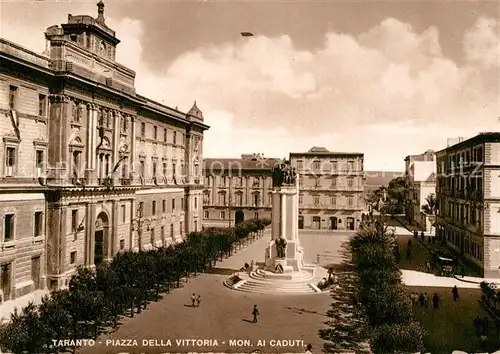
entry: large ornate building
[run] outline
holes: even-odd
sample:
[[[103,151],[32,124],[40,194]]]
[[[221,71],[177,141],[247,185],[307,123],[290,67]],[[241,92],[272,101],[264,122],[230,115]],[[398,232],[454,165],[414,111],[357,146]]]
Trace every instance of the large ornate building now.
[[[204,226],[212,226],[227,227],[244,220],[257,218],[264,219],[271,219],[272,195],[272,168],[278,165],[281,160],[274,158],[265,158],[261,155],[255,154],[247,154],[238,159],[223,158],[219,159],[213,158],[204,160],[205,189],[203,198]]]
[[[0,38],[0,175],[1,294],[4,301],[18,297],[44,286],[54,289],[65,287],[78,265],[93,266],[112,257],[121,250],[148,249],[180,240],[188,232],[202,228],[202,150],[203,132],[209,127],[203,123],[203,115],[196,105],[186,114],[138,95],[134,89],[135,72],[115,62],[115,50],[120,41],[105,23],[104,4],[99,2],[97,17],[68,15],[68,23],[48,28],[45,34],[48,45],[46,53],[40,55]]]
[[[364,188],[364,181],[363,166],[364,154],[360,153],[331,152],[322,147],[313,147],[308,152],[300,153],[290,153],[291,166],[296,169],[299,176],[299,228],[310,229],[356,230],[359,226],[365,206],[363,194]]]
[[[470,139],[461,141],[436,153],[437,165],[437,196],[438,200],[437,235],[446,241],[449,246],[479,266],[483,271],[484,277],[500,277],[500,132],[493,133],[482,133]]]

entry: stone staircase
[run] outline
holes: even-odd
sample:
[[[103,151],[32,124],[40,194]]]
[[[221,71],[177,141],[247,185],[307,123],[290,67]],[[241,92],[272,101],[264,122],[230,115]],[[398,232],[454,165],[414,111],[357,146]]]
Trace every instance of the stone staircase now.
[[[316,285],[324,274],[321,270],[326,271],[321,267],[316,277],[313,272],[307,271],[295,272],[291,273],[277,274],[260,269],[255,270],[249,273],[241,273],[237,275],[241,279],[238,283],[231,285],[225,283],[226,286],[234,290],[250,293],[282,295],[313,294],[322,292]]]

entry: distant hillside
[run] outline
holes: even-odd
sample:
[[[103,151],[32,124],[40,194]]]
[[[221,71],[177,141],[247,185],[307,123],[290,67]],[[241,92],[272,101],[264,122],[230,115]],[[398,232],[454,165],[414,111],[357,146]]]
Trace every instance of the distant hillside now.
[[[368,187],[377,188],[383,186],[387,186],[390,181],[395,178],[404,176],[404,172],[384,171],[364,171],[365,177],[365,186]]]

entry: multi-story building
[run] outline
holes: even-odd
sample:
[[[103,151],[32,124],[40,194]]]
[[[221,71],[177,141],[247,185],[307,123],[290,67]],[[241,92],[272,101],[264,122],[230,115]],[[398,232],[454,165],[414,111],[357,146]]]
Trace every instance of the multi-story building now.
[[[299,228],[310,229],[353,230],[357,229],[361,220],[365,205],[363,194],[364,188],[364,181],[363,166],[364,154],[360,153],[331,152],[322,147],[313,147],[308,152],[300,153],[290,153],[290,162],[299,175]]]
[[[436,153],[432,150],[428,150],[421,155],[410,155],[405,158],[405,178],[406,182],[405,199],[405,213],[407,222],[423,228],[428,231],[432,231],[435,220],[434,215],[425,213],[422,209],[427,204],[427,198],[436,194]]]
[[[272,169],[279,164],[280,160],[276,158],[266,158],[259,154],[243,154],[240,159],[220,158],[205,159],[203,165],[205,180],[205,187],[203,198],[204,226],[212,226],[227,227],[248,219],[258,218],[263,219],[271,219],[272,195]]]
[[[438,200],[437,235],[456,251],[482,268],[485,277],[500,277],[500,132],[493,133],[482,133],[474,137],[460,142],[436,153],[437,159],[437,196]]]
[[[203,132],[209,127],[203,123],[203,115],[196,105],[186,114],[138,95],[134,89],[135,72],[115,62],[115,53],[119,40],[105,22],[103,1],[98,4],[98,17],[68,15],[68,23],[50,27],[45,34],[49,46],[43,55],[37,54],[14,43],[0,39],[0,170],[0,252],[1,292],[3,300],[9,300],[46,286],[52,289],[64,288],[77,266],[92,266],[112,257],[121,250],[148,249],[180,240],[186,232],[202,229],[202,173],[201,169]]]

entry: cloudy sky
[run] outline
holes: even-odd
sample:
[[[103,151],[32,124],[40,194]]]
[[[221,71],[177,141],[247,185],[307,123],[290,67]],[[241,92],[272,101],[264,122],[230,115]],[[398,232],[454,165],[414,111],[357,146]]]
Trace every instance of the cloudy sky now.
[[[285,157],[290,152],[306,151],[313,146],[323,146],[332,151],[364,152],[366,169],[403,170],[405,155],[446,148],[447,138],[462,136],[469,137],[483,131],[500,131],[499,83],[500,79],[499,5],[497,1],[321,1],[235,1],[116,1],[106,0],[105,16],[107,25],[115,30],[121,41],[117,53],[117,61],[137,71],[136,87],[139,93],[182,110],[188,110],[195,99],[211,129],[206,134],[204,149],[206,157],[236,157],[243,153],[261,152],[270,157]],[[97,15],[96,1],[19,1],[0,0],[0,36],[39,52],[44,50],[44,30],[49,26],[66,22],[68,13]],[[255,37],[240,37],[242,31],[254,32]]]

